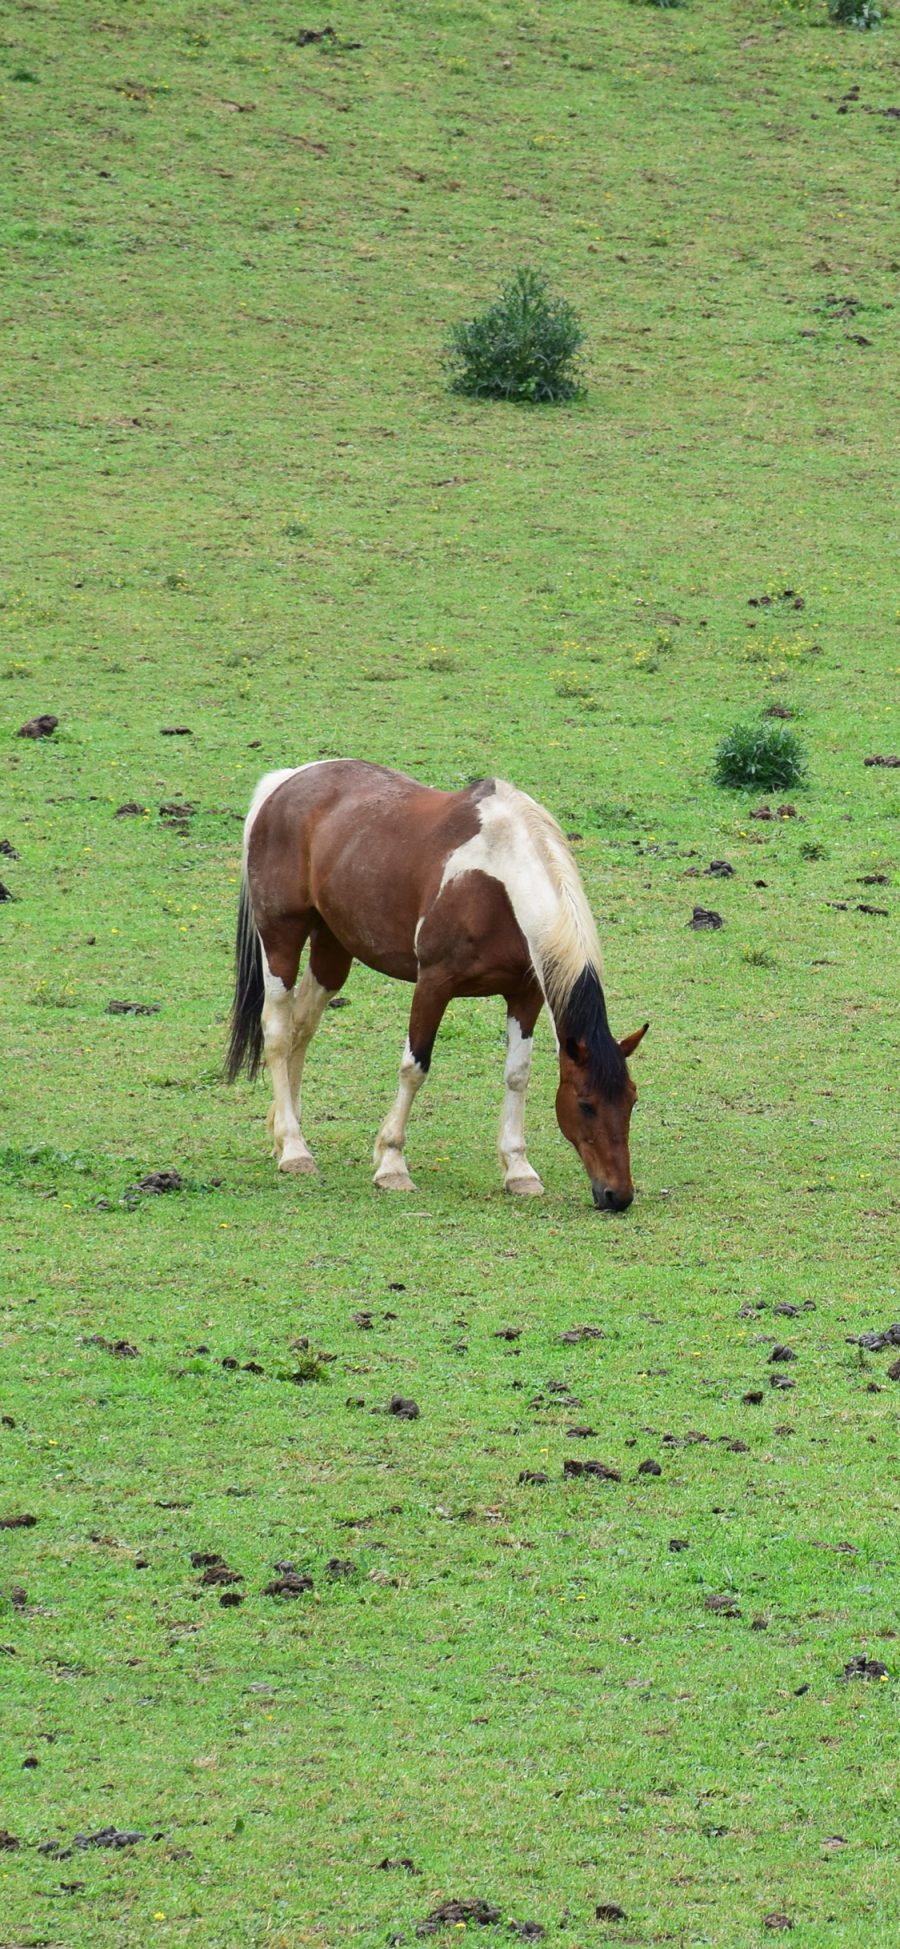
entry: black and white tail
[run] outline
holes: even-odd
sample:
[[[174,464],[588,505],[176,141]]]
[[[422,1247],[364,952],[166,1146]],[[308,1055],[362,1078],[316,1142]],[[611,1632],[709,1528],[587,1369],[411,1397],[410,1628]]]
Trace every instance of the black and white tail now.
[[[235,982],[229,1045],[225,1073],[228,1081],[235,1081],[244,1067],[251,1080],[258,1074],[263,1054],[262,1013],[264,990],[261,943],[255,925],[246,874],[244,871],[241,883],[235,943]]]

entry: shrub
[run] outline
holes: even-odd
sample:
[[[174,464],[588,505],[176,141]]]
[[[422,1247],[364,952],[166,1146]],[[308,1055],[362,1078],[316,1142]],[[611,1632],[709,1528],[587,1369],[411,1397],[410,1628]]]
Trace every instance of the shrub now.
[[[828,0],[830,17],[835,23],[865,30],[880,25],[882,17],[878,0]]]
[[[550,296],[543,274],[523,267],[505,284],[497,300],[476,316],[453,327],[446,355],[452,390],[472,396],[497,398],[525,403],[559,402],[577,397],[584,391],[572,363],[585,337],[575,311],[566,300]]]
[[[807,773],[804,747],[795,732],[782,723],[766,722],[758,725],[735,725],[719,743],[715,757],[715,777],[718,784],[731,789],[772,790],[799,784]]]

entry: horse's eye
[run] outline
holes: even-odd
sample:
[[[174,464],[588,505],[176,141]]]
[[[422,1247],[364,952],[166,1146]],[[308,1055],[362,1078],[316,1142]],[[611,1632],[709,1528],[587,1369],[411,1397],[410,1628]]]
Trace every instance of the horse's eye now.
[[[582,1115],[590,1120],[596,1118],[596,1109],[592,1104],[585,1102],[579,1102],[579,1109]]]

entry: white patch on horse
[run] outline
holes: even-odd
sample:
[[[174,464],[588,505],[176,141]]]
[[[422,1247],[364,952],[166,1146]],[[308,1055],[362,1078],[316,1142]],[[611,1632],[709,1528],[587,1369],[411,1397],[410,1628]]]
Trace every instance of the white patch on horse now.
[[[426,1077],[426,1071],[417,1063],[407,1037],[400,1067],[398,1092],[394,1103],[378,1134],[374,1150],[375,1173],[373,1182],[381,1189],[411,1191],[415,1189],[408,1172],[403,1152],[408,1121],[413,1102]]]
[[[525,1037],[516,1018],[510,1014],[507,1023],[507,1054],[505,1070],[505,1094],[500,1128],[499,1147],[506,1190],[519,1195],[538,1195],[544,1188],[539,1177],[527,1160],[524,1129],[525,1097],[531,1069],[533,1042],[531,1037]]]
[[[440,891],[452,880],[465,872],[480,871],[504,885],[516,919],[530,949],[534,969],[552,1013],[564,1002],[586,964],[601,972],[601,954],[595,926],[574,861],[559,826],[549,813],[528,795],[499,779],[494,792],[477,802],[480,830],[451,853],[445,864]]]

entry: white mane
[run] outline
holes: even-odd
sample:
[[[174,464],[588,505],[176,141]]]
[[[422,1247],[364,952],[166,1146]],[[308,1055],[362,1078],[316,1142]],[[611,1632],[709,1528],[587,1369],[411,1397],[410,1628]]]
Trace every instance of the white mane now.
[[[576,863],[560,826],[553,816],[530,796],[505,781],[496,780],[496,793],[519,815],[530,842],[550,878],[557,897],[556,912],[541,925],[534,939],[527,935],[535,961],[535,967],[550,1008],[563,1007],[585,966],[591,967],[602,982],[602,953],[595,922],[582,886]]]
[[[586,966],[602,980],[602,956],[597,931],[574,860],[561,828],[551,814],[523,791],[498,778],[494,791],[478,801],[481,831],[451,854],[444,871],[444,882],[468,870],[480,870],[502,882],[531,953],[534,969],[552,1013],[556,1015],[565,1005]]]

